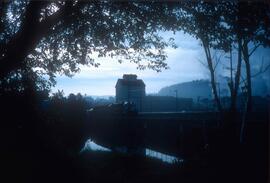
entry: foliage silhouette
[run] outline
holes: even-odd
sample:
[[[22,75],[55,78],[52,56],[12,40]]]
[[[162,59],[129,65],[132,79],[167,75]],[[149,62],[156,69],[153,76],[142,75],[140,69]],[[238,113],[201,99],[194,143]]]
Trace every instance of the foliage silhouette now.
[[[107,56],[114,57],[119,56],[119,61],[128,60],[137,64],[139,69],[151,68],[157,71],[168,67],[165,62],[166,56],[164,49],[173,43],[164,40],[157,34],[160,27],[155,20],[161,13],[158,12],[160,4],[158,3],[116,2],[111,2],[61,1],[57,2],[43,1],[3,1],[0,5],[1,11],[0,32],[0,73],[1,83],[15,77],[22,77],[24,72],[31,73],[36,77],[41,78],[45,75],[49,76],[49,84],[55,84],[55,73],[64,74],[70,76],[79,71],[79,65],[85,65],[97,67],[100,64],[95,62],[95,57],[102,57]]]

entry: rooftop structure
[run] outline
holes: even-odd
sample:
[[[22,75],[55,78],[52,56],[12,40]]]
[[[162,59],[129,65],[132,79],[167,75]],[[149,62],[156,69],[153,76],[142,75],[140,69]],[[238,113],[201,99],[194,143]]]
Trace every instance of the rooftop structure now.
[[[116,101],[117,103],[126,102],[130,102],[135,104],[138,111],[141,111],[142,107],[143,98],[145,97],[145,85],[142,79],[137,79],[137,75],[131,74],[124,74],[122,79],[118,79],[118,80],[115,87],[116,89]]]

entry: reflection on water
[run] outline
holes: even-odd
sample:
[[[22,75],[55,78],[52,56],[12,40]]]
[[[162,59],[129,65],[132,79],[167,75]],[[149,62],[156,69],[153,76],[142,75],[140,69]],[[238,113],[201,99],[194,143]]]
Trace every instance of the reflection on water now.
[[[162,160],[164,162],[172,163],[183,162],[183,160],[178,158],[177,157],[165,154],[149,149],[146,148],[145,153],[146,156],[152,157]]]
[[[90,150],[95,151],[112,151],[109,149],[104,147],[97,144],[90,139],[86,141],[85,145],[82,149],[81,152],[88,151],[92,151]]]
[[[163,162],[172,163],[183,162],[183,159],[178,158],[174,156],[169,155],[158,152],[151,149],[145,148],[144,151],[144,155],[148,156],[149,157],[156,158],[162,160]],[[85,145],[82,149],[81,152],[88,151],[105,151],[110,152],[111,150],[111,149],[101,146],[97,144],[93,141],[90,139],[86,141]],[[127,148],[123,147],[119,148],[114,148],[115,151],[122,153],[127,153]],[[143,152],[141,150],[137,152]],[[138,153],[140,154],[142,153]]]

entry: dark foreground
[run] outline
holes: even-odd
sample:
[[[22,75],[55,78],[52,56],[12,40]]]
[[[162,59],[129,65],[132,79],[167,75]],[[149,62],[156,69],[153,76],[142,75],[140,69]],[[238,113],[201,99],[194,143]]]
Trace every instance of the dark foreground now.
[[[50,108],[47,112],[36,110],[40,108],[24,107],[29,105],[27,100],[22,101],[18,100],[14,105],[6,105],[1,110],[1,122],[2,126],[1,131],[1,182],[37,182],[46,183],[51,182],[64,183],[75,182],[81,183],[94,182],[160,182],[205,183],[227,182],[246,183],[265,183],[269,181],[269,118],[262,123],[247,123],[244,143],[240,144],[238,133],[240,128],[229,126],[218,129],[209,134],[209,148],[201,155],[199,159],[187,160],[182,163],[178,163],[172,164],[164,163],[159,160],[138,156],[123,154],[103,152],[86,152],[80,155],[79,151],[89,136],[84,130],[83,123],[83,107],[80,109],[76,103],[67,101],[58,107],[58,103]],[[236,124],[230,123],[230,118],[223,117],[224,124]],[[252,116],[255,120],[257,116]]]
[[[268,182],[268,161],[268,151],[266,141],[267,137],[263,134],[260,128],[260,134],[257,134],[258,139],[253,139],[251,143],[239,146],[235,146],[235,149],[226,149],[220,145],[220,149],[216,149],[200,160],[194,161],[187,161],[169,164],[153,158],[131,155],[108,152],[94,151],[90,151],[75,155],[68,153],[56,148],[52,150],[52,148],[43,143],[30,146],[26,149],[27,144],[19,141],[17,146],[6,154],[1,154],[4,159],[4,177],[6,177],[6,182],[95,182],[182,182],[194,183],[197,182],[239,182],[263,182]],[[233,147],[230,145],[224,145],[228,147]]]

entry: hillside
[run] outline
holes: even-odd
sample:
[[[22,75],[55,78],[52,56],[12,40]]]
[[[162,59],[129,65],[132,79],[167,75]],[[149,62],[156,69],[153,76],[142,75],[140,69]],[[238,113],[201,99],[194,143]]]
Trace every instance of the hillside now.
[[[176,90],[177,92],[178,97],[187,98],[191,98],[195,101],[199,98],[197,97],[204,98],[212,98],[211,88],[210,83],[208,80],[196,80],[194,81],[181,83],[165,87],[161,89],[158,93],[159,95],[164,96],[176,96]]]

